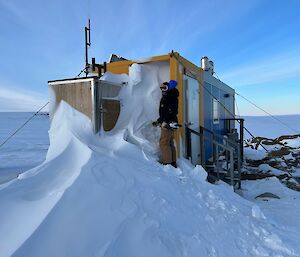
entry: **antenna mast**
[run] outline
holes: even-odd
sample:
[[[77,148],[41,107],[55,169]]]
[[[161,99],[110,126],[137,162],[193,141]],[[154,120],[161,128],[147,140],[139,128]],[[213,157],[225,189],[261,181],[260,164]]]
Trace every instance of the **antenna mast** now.
[[[102,64],[97,64],[94,57],[92,60],[91,66],[89,63],[88,52],[89,47],[91,46],[91,42],[90,31],[91,31],[90,24],[90,18],[88,18],[88,27],[85,27],[85,66],[84,71],[86,75],[86,78],[88,75],[90,70],[93,73],[97,72],[99,78],[106,72],[107,68],[106,62],[105,62]]]
[[[90,17],[88,20],[88,27],[85,27],[85,70],[86,76],[87,78],[89,68],[88,55],[88,48],[89,48],[91,44],[90,29]]]

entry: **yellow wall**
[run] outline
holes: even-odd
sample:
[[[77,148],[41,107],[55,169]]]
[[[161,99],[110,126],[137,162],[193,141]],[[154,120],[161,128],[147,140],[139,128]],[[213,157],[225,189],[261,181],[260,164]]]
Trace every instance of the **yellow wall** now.
[[[123,62],[118,62],[108,63],[107,66],[107,71],[108,71],[115,74],[128,74],[129,70],[129,66],[133,63],[130,61],[121,61]]]
[[[196,77],[199,82],[199,88],[200,92],[199,96],[200,110],[199,112],[200,116],[199,118],[201,126],[204,126],[204,114],[203,109],[204,105],[203,78],[203,70],[194,64],[190,62],[175,52],[170,53],[170,54],[152,57],[145,60],[132,60],[124,61],[109,63],[107,65],[107,71],[116,74],[129,74],[129,66],[134,63],[138,63],[140,64],[161,61],[170,61],[170,79],[178,81],[179,99],[178,121],[182,126],[179,130],[178,128],[175,138],[178,150],[177,154],[179,157],[180,151],[180,137],[183,141],[184,135],[184,111],[183,104],[184,100],[183,83],[183,74],[185,69],[192,73]]]
[[[199,116],[200,125],[203,126],[204,126],[204,88],[203,90],[204,85],[204,81],[203,72],[202,68],[199,67],[189,61],[181,56],[177,53],[174,53],[174,55],[178,62],[187,70],[191,73],[192,73],[194,77],[198,80],[199,84],[199,92],[200,90],[199,99],[199,105],[200,103],[199,109],[200,109],[199,113],[200,117]]]
[[[179,64],[177,60],[173,55],[170,59],[170,78],[171,80],[175,80],[179,83],[178,84],[177,88],[179,92],[178,115],[178,120],[179,124],[183,125],[184,124],[183,107],[183,86],[182,73],[180,73],[179,68]],[[178,129],[175,135],[175,139],[177,148],[177,155],[179,158],[180,154],[180,138],[183,139],[184,134],[183,136],[184,131],[183,127],[179,129]]]
[[[108,71],[115,74],[128,74],[129,70],[129,66],[133,64],[134,63],[142,64],[147,63],[159,61],[165,61],[169,60],[170,56],[168,55],[160,55],[162,56],[157,56],[149,58],[142,60],[132,60],[124,61],[109,63],[107,65],[107,71]]]

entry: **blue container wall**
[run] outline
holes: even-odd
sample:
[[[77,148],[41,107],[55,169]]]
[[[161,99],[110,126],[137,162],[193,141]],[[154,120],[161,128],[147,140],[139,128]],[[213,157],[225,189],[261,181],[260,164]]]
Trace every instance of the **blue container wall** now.
[[[225,118],[232,118],[232,114],[234,114],[234,97],[230,93],[228,98],[228,92],[225,91],[207,82],[204,82],[205,89],[204,92],[204,127],[212,131],[216,134],[221,135],[226,135],[225,126]],[[219,108],[219,122],[214,124],[213,119],[213,99],[212,95],[223,104],[218,104]],[[205,142],[205,159],[207,160],[212,157],[213,152],[213,148],[212,143],[207,140]],[[211,134],[205,131],[205,136],[212,138]],[[225,110],[223,106],[225,106],[231,113]],[[220,142],[223,140],[219,139],[218,141]]]

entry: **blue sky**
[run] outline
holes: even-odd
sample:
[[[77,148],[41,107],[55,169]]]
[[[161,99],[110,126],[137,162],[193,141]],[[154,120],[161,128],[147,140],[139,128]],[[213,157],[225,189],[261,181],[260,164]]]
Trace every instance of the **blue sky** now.
[[[219,78],[236,89],[236,91],[252,100],[272,114],[300,114],[299,98],[300,94],[300,14],[300,1],[294,0],[282,1],[258,0],[244,1],[236,0],[186,1],[156,0],[151,1],[135,0],[124,1],[68,0],[34,1],[8,0],[0,0],[0,111],[16,111],[35,110],[48,100],[47,80],[76,76],[84,65],[84,38],[83,29],[90,14],[92,25],[92,45],[90,49],[90,56],[95,56],[98,62],[106,61],[111,53],[116,53],[125,57],[135,59],[168,53],[173,49],[196,64],[200,64],[200,58],[205,55],[214,60],[216,72]],[[262,115],[263,113],[237,97],[239,113],[246,115]]]

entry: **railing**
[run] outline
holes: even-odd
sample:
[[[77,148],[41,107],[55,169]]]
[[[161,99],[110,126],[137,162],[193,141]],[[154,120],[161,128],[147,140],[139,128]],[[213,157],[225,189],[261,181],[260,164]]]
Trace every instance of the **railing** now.
[[[226,162],[227,168],[227,172],[229,176],[231,186],[235,187],[235,181],[238,180],[238,188],[240,188],[241,166],[241,157],[240,146],[239,142],[235,142],[224,136],[216,134],[212,131],[208,129],[201,126],[199,128],[199,132],[192,129],[186,126],[186,143],[187,141],[186,148],[187,146],[186,153],[188,159],[192,156],[191,138],[191,134],[199,136],[200,152],[200,163],[204,169],[206,169],[205,150],[205,141],[211,142],[213,146],[213,163],[215,166],[215,171],[217,175],[217,179],[220,180],[220,169],[219,165],[220,151],[220,147],[225,153]],[[205,136],[204,133],[205,132],[211,133],[212,137]],[[225,144],[220,142],[215,139],[222,139]],[[236,162],[237,174],[235,174],[235,164]],[[237,158],[237,162],[234,161],[235,157]]]
[[[244,119],[242,118],[229,118],[224,120],[225,122],[225,127],[227,131],[228,132],[229,132],[229,128],[231,128],[230,123],[232,121],[237,121],[239,124],[239,133],[240,139],[239,137],[240,149],[240,155],[243,162],[244,156],[243,142],[244,140]]]

